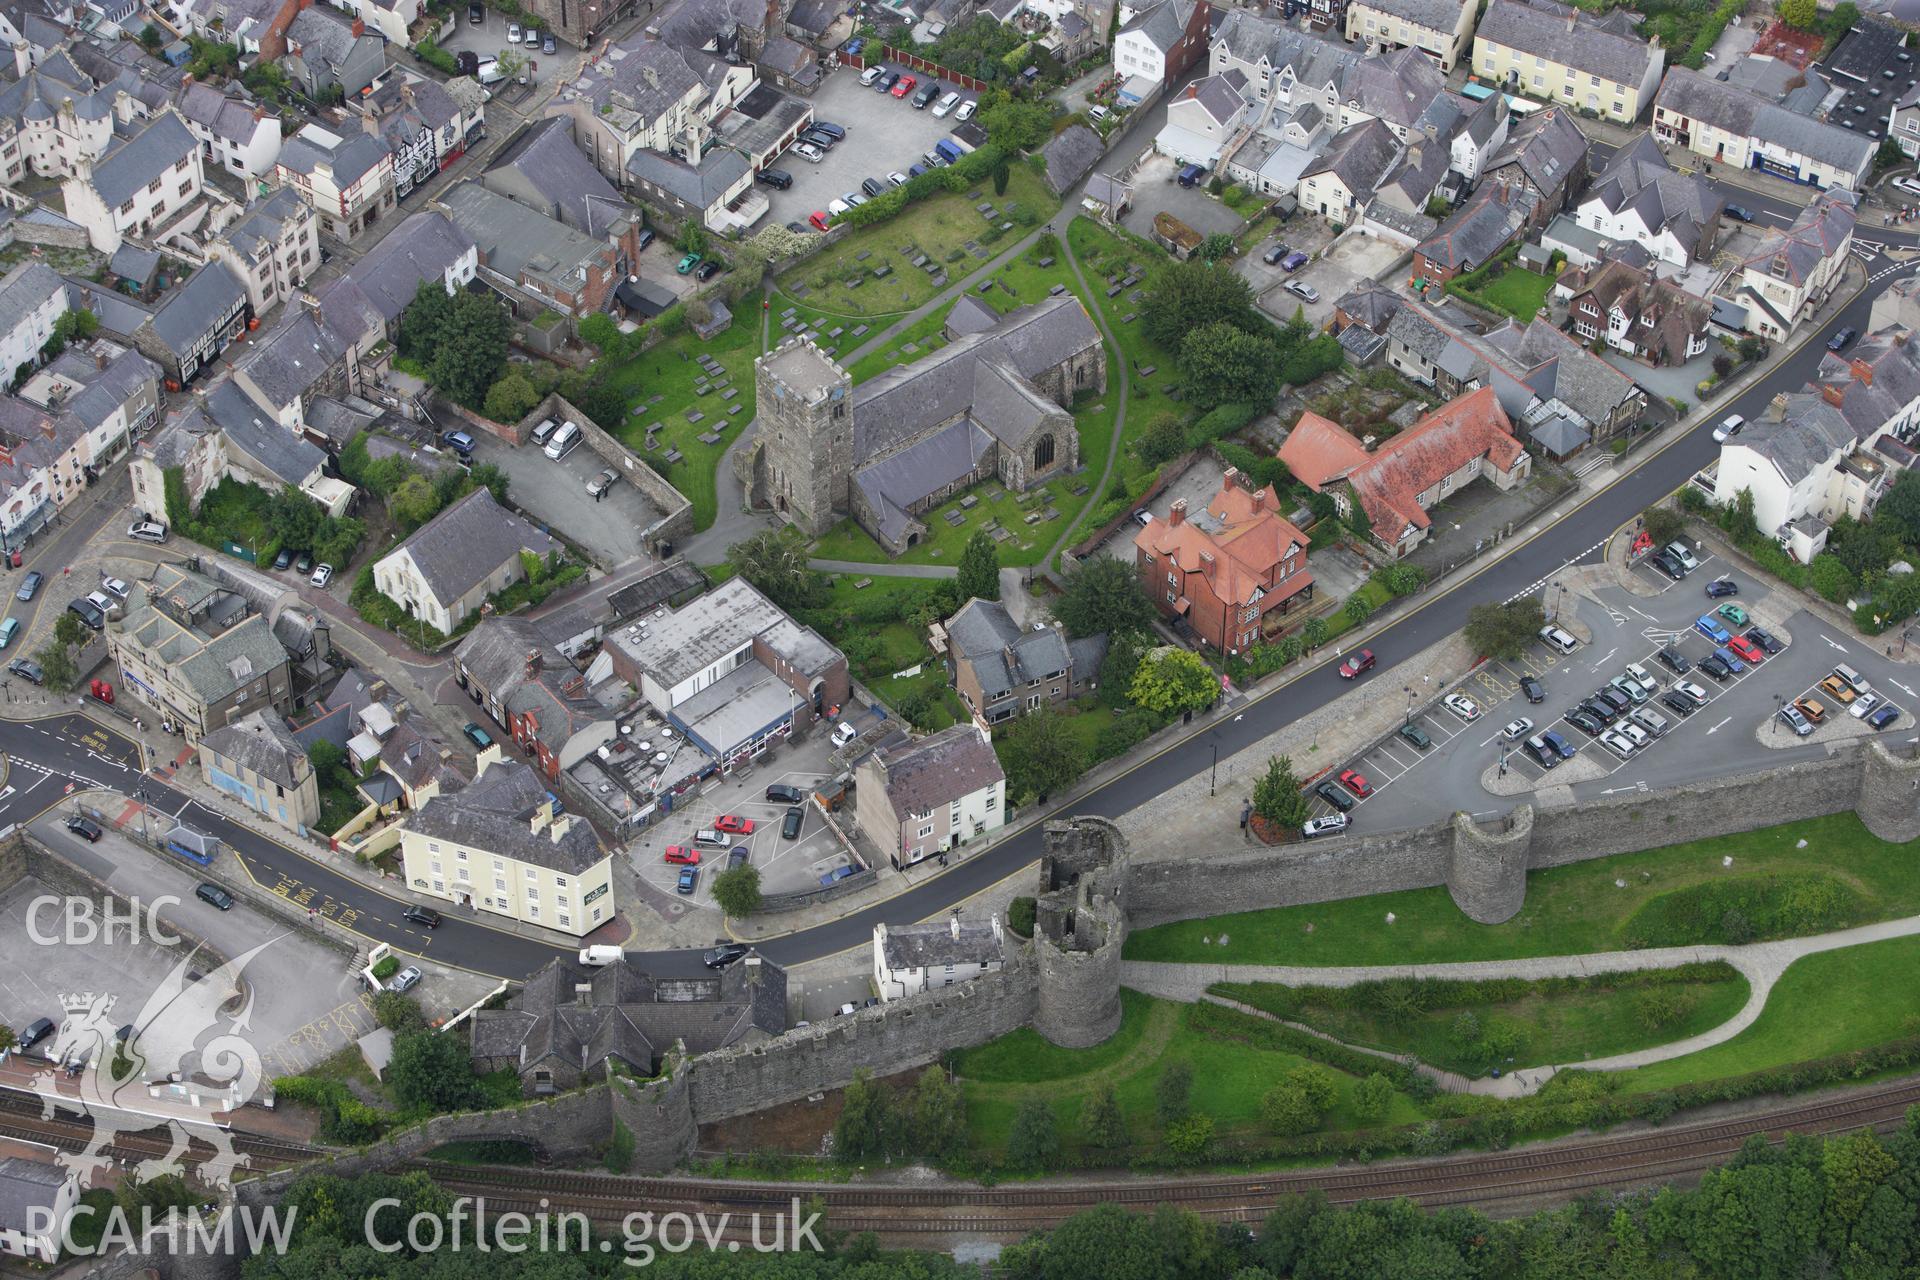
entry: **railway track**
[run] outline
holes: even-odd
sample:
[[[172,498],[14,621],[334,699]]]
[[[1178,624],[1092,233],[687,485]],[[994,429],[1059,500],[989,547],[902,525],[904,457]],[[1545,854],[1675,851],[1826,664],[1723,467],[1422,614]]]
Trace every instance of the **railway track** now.
[[[1256,1221],[1283,1195],[1319,1188],[1333,1204],[1407,1196],[1426,1205],[1492,1208],[1520,1201],[1567,1200],[1587,1192],[1666,1181],[1724,1163],[1756,1132],[1779,1142],[1787,1132],[1819,1134],[1898,1125],[1910,1105],[1920,1104],[1920,1078],[1738,1118],[1544,1146],[1537,1149],[1357,1168],[1184,1179],[1138,1179],[1116,1182],[1058,1182],[999,1187],[955,1185],[920,1187],[628,1177],[588,1173],[411,1162],[405,1167],[426,1171],[448,1191],[485,1198],[490,1212],[580,1212],[597,1223],[617,1224],[631,1211],[769,1217],[790,1212],[794,1200],[823,1202],[831,1228],[927,1243],[929,1235],[1016,1238],[1104,1202],[1139,1208],[1171,1202],[1220,1221]]]
[[[94,1133],[92,1119],[58,1111],[51,1117],[42,1117],[43,1101],[40,1095],[8,1087],[0,1087],[0,1136],[55,1146],[68,1151],[85,1151]],[[235,1151],[252,1157],[255,1168],[263,1163],[278,1165],[302,1163],[334,1154],[328,1148],[250,1133],[227,1127]],[[165,1136],[148,1136],[148,1131],[161,1129],[166,1122],[155,1117],[143,1130],[120,1133],[102,1152],[119,1161],[137,1161],[167,1154],[173,1145]],[[213,1148],[194,1138],[183,1160],[191,1166],[213,1156]]]

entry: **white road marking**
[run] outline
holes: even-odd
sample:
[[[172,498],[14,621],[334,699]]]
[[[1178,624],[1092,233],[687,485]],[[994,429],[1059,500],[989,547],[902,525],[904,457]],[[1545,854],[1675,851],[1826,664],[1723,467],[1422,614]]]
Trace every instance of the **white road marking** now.
[[[1723,727],[1730,722],[1732,718],[1730,715],[1707,730],[1709,736],[1717,732]]]
[[[1889,679],[1889,683],[1905,692],[1911,697],[1920,695],[1916,695],[1914,690],[1900,681]]]
[[[1846,648],[1829,637],[1823,634],[1822,638],[1832,649],[1843,653],[1848,652]]]
[[[1634,606],[1629,606],[1630,610],[1648,621],[1657,623],[1658,619]]]

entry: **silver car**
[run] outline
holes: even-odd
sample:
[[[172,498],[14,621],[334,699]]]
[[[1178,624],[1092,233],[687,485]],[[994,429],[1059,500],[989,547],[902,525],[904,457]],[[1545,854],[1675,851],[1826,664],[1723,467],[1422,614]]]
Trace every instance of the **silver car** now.
[[[1341,813],[1333,813],[1307,821],[1302,827],[1303,838],[1312,839],[1324,835],[1337,834],[1348,829],[1351,820],[1348,815]]]
[[[423,976],[422,971],[416,966],[409,966],[399,971],[389,982],[387,989],[392,992],[403,993],[409,990],[420,982]]]

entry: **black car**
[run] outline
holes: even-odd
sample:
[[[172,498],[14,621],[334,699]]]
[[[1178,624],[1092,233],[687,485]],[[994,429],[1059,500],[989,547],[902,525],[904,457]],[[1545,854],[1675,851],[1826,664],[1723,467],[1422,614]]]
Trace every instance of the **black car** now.
[[[798,788],[785,784],[772,784],[766,788],[764,796],[767,801],[790,804],[802,804],[805,799],[804,793]]]
[[[25,658],[16,658],[8,663],[8,671],[36,685],[44,684],[44,671],[37,663]]]
[[[1742,223],[1751,223],[1754,219],[1754,214],[1743,206],[1729,203],[1722,208],[1725,216]]]
[[[1661,696],[1661,703],[1682,717],[1690,716],[1699,708],[1693,699],[1683,694],[1676,692],[1670,692]]]
[[[1857,335],[1857,331],[1851,327],[1843,327],[1831,336],[1827,344],[1827,349],[1832,352],[1840,352],[1853,342]]]
[[[1657,655],[1659,662],[1676,675],[1683,675],[1692,669],[1692,663],[1685,655],[1670,647],[1663,647]]]
[[[763,184],[782,190],[790,188],[793,183],[792,175],[784,170],[776,168],[768,168],[760,171],[756,176],[756,180]]]
[[[17,1044],[18,1049],[23,1052],[30,1049],[40,1041],[52,1035],[56,1028],[54,1023],[49,1019],[42,1017],[29,1024],[20,1034]]]
[[[874,85],[876,92],[884,95],[891,92],[892,88],[900,80],[900,73],[889,71],[877,78]]]
[[[1685,570],[1664,552],[1654,554],[1650,559],[1651,565],[1672,580],[1678,581],[1685,576]]]
[[[1598,736],[1605,728],[1604,722],[1584,709],[1577,708],[1566,713],[1565,718],[1570,724],[1591,736]]]
[[[482,3],[470,3],[468,7],[470,24],[475,25],[483,25],[485,18],[485,9]]]
[[[711,969],[721,969],[745,956],[750,949],[747,945],[732,943],[725,943],[705,951],[702,956],[703,965]]]
[[[1602,703],[1612,708],[1615,716],[1626,714],[1633,706],[1631,698],[1617,689],[1610,687],[1606,687],[1596,692],[1590,701]]]
[[[877,197],[883,194],[887,188],[885,183],[878,179],[869,176],[861,182],[861,189],[868,197]]]
[[[1730,667],[1716,654],[1702,659],[1697,665],[1698,669],[1718,681],[1724,682],[1730,678],[1733,673]]]
[[[810,144],[823,151],[831,149],[835,144],[835,140],[824,134],[814,130],[808,130],[800,135],[799,140]]]
[[[1746,639],[1760,648],[1770,656],[1783,652],[1784,645],[1763,628],[1754,625],[1745,632]]]
[[[1284,243],[1277,243],[1263,255],[1263,261],[1268,265],[1278,265],[1291,251],[1289,246]]]
[[[824,134],[836,141],[844,139],[848,131],[842,126],[833,122],[822,120],[815,120],[809,127],[813,130]]]
[[[749,864],[750,859],[750,849],[746,846],[735,846],[728,855],[727,870],[732,870]]]
[[[1352,796],[1329,780],[1321,783],[1314,789],[1316,794],[1339,812],[1344,813],[1350,812],[1357,803]]]
[[[657,238],[654,230],[650,228],[642,228],[638,234],[637,241],[638,251],[644,251]]]
[[[1738,584],[1734,580],[1722,578],[1708,583],[1705,588],[1705,592],[1708,598],[1716,599],[1738,595],[1739,591]]]
[[[798,837],[801,831],[804,819],[804,810],[796,805],[787,809],[784,816],[782,826],[782,837],[788,839],[794,839]]]
[[[1540,681],[1531,675],[1522,675],[1519,682],[1520,689],[1530,704],[1538,704],[1544,701],[1545,690]]]
[[[721,264],[715,260],[710,258],[702,261],[695,272],[695,279],[703,282],[710,279],[722,269]]]
[[[234,904],[234,899],[224,888],[210,883],[203,882],[196,887],[195,894],[202,900],[222,911],[230,910]]]
[[[65,822],[66,829],[90,843],[97,843],[104,831],[98,824],[87,818],[76,814],[68,817]]]
[[[105,615],[99,608],[86,599],[82,598],[71,601],[68,606],[68,610],[78,616],[85,625],[96,632],[104,629]]]
[[[437,928],[441,921],[440,913],[428,907],[417,905],[410,905],[403,910],[403,919],[430,929]]]

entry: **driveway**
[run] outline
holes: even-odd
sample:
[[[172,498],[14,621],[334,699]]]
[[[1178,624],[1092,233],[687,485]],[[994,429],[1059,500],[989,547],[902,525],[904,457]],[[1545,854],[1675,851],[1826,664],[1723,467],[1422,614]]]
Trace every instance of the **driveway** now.
[[[1250,274],[1256,269],[1274,282],[1258,297],[1261,308],[1284,324],[1299,310],[1317,330],[1331,323],[1335,302],[1363,281],[1386,281],[1394,264],[1407,256],[1406,251],[1396,244],[1350,231],[1328,245],[1325,241],[1329,230],[1321,220],[1294,218],[1294,235],[1280,237],[1291,246],[1317,255],[1289,278],[1276,266],[1265,265],[1262,254],[1252,256],[1242,272]],[[1284,287],[1289,283],[1296,283],[1317,293],[1317,300],[1309,300]]]
[[[645,554],[640,533],[663,514],[632,485],[618,479],[598,502],[588,494],[587,484],[609,464],[582,444],[558,462],[546,458],[543,448],[531,444],[515,447],[483,434],[476,439],[476,461],[497,465],[508,477],[510,499],[531,517],[555,529],[584,548],[603,565],[614,565]]]
[[[1123,221],[1125,228],[1144,237],[1151,233],[1154,218],[1157,213],[1168,212],[1204,236],[1213,233],[1236,233],[1245,220],[1219,200],[1206,194],[1204,186],[1182,187],[1177,181],[1178,165],[1169,157],[1157,153],[1148,157],[1131,181],[1135,192],[1132,210]]]

